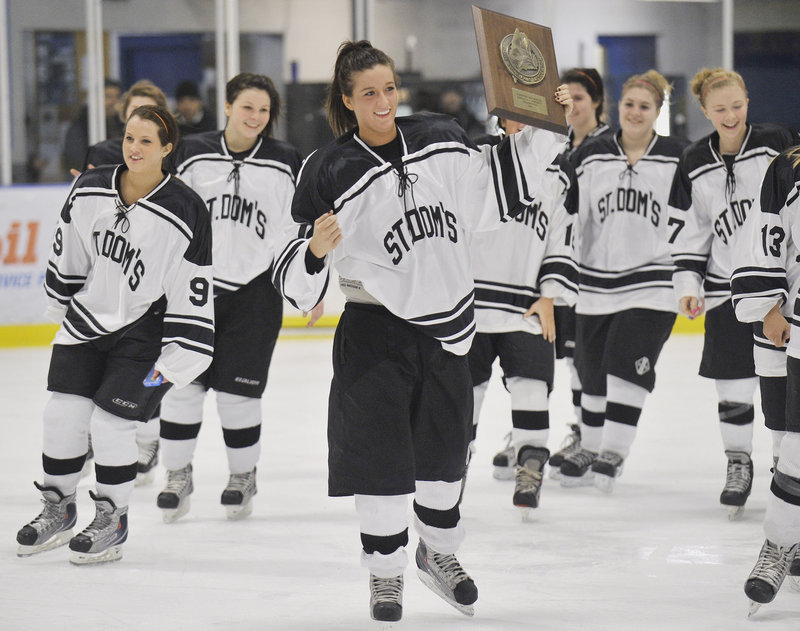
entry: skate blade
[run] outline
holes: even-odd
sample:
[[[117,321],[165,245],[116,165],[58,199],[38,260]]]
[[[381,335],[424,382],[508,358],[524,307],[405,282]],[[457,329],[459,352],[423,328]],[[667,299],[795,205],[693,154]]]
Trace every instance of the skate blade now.
[[[592,486],[593,484],[594,473],[590,471],[582,476],[574,476],[562,475],[560,482],[561,486],[567,488],[574,488],[588,486]]]
[[[744,512],[744,506],[727,506],[727,512],[729,521],[737,521],[743,516]]]
[[[149,485],[154,479],[154,469],[151,469],[145,472],[138,472],[134,482],[134,486],[137,487]]]
[[[71,529],[57,533],[46,542],[38,545],[29,546],[19,544],[17,550],[17,556],[21,558],[30,556],[66,545],[73,536],[73,530]]]
[[[749,606],[748,614],[748,618],[752,617],[758,610],[762,604],[751,600]]]
[[[471,605],[462,605],[447,595],[433,578],[423,570],[417,569],[417,575],[423,583],[427,587],[446,602],[455,608],[463,614],[470,617],[474,616],[474,607]]]
[[[594,486],[602,492],[606,494],[610,494],[613,492],[616,480],[617,478],[597,473],[594,475],[593,482]]]
[[[117,561],[122,558],[122,545],[111,546],[104,551],[97,553],[85,553],[73,551],[69,561],[75,565],[84,565],[105,563]]]
[[[190,499],[187,495],[176,509],[162,509],[162,516],[164,523],[172,523],[188,513],[190,509]]]
[[[531,523],[535,521],[532,514],[532,507],[522,506],[517,506],[520,510],[521,514],[521,518],[523,523]]]
[[[501,467],[493,466],[493,477],[498,480],[511,480],[515,479],[515,466],[505,467]]]
[[[252,512],[253,508],[252,500],[243,505],[225,505],[227,519],[232,520],[240,520],[249,516]]]

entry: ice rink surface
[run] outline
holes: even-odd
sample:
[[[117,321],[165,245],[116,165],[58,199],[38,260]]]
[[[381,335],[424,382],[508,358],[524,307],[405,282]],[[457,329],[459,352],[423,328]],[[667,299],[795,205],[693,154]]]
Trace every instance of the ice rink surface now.
[[[195,482],[191,513],[174,524],[164,524],[154,501],[165,480],[162,468],[151,485],[135,488],[130,508],[130,533],[121,562],[81,568],[70,564],[66,547],[24,559],[16,558],[15,532],[40,511],[39,495],[31,481],[41,479],[41,415],[47,396],[45,386],[49,349],[0,349],[3,449],[0,495],[0,630],[265,630],[380,629],[368,616],[368,572],[359,565],[360,543],[353,499],[326,496],[326,404],[331,371],[329,335],[313,339],[282,336],[277,345],[263,407],[262,450],[254,512],[246,521],[229,522],[218,499],[229,475],[213,395],[209,396],[194,466]],[[644,409],[637,439],[612,496],[592,488],[564,489],[548,478],[542,490],[541,505],[526,524],[511,502],[513,483],[492,479],[491,460],[510,428],[509,399],[500,382],[497,367],[486,399],[462,511],[468,536],[458,556],[480,589],[475,618],[466,618],[421,585],[412,566],[405,572],[404,617],[393,629],[422,630],[726,630],[800,630],[800,594],[787,581],[774,602],[747,619],[748,602],[742,588],[763,541],[762,523],[771,465],[770,441],[759,412],[756,420],[754,489],[742,519],[731,523],[718,501],[725,474],[713,383],[696,375],[702,339],[691,335],[670,338],[657,367],[657,384]],[[556,384],[551,403],[551,449],[557,449],[573,417],[566,366],[557,361]],[[94,476],[82,479],[78,495],[78,530],[88,524],[95,512],[88,494]],[[417,536],[411,529],[409,553],[412,558]]]

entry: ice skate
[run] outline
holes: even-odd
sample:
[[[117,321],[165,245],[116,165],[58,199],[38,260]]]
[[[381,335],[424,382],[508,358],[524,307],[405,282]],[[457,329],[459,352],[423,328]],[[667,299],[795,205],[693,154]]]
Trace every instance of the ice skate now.
[[[401,575],[389,578],[383,578],[370,574],[370,608],[371,618],[376,621],[389,623],[401,620],[402,614],[403,576]]]
[[[428,549],[424,541],[420,538],[415,557],[418,569],[417,573],[422,582],[430,589],[451,605],[467,616],[474,616],[473,603],[477,600],[478,592],[474,582],[460,565],[454,554],[442,554]]]
[[[795,555],[794,559],[790,565],[788,573],[790,577],[792,586],[796,590],[800,591],[800,545],[798,545],[798,549]]]
[[[569,424],[571,430],[569,434],[565,437],[558,451],[550,456],[549,463],[549,478],[556,480],[561,480],[561,475],[560,467],[566,457],[580,449],[580,441],[581,437],[580,432],[580,425],[576,424]]]
[[[154,479],[155,467],[158,463],[159,441],[156,440],[151,442],[140,444],[138,446],[137,474],[135,481],[135,486],[143,486],[149,484]]]
[[[221,495],[221,502],[226,508],[227,518],[231,520],[237,520],[242,519],[248,516],[252,513],[252,498],[257,493],[256,480],[256,467],[248,472],[236,474],[231,474],[226,488]]]
[[[92,442],[91,433],[88,437],[88,447],[85,460],[81,472],[81,479],[89,476],[92,471],[94,463]]]
[[[514,479],[515,475],[516,455],[515,450],[511,442],[511,433],[509,432],[505,437],[507,443],[505,448],[495,454],[493,458],[493,478],[500,480],[509,480]]]
[[[602,451],[592,465],[591,470],[594,474],[593,483],[595,487],[606,493],[612,493],[616,479],[621,475],[623,468],[624,458],[615,452],[609,451]]]
[[[751,602],[748,616],[753,615],[761,605],[772,601],[781,586],[798,549],[798,543],[789,548],[780,547],[766,539],[761,549],[759,557],[744,586],[744,590]]]
[[[590,468],[597,458],[598,453],[581,448],[566,457],[562,463],[560,469],[561,476],[560,481],[561,485],[565,487],[575,487],[591,485],[594,473]]]
[[[18,557],[25,557],[66,545],[73,536],[73,528],[77,517],[75,499],[75,494],[64,496],[56,487],[45,487],[34,481],[35,486],[42,494],[42,502],[44,507],[39,515],[18,531],[16,538],[19,545],[17,551]]]
[[[157,506],[163,510],[162,518],[165,523],[171,523],[188,513],[190,506],[190,495],[193,491],[192,468],[191,463],[181,469],[167,471],[167,485],[157,498]]]
[[[538,507],[544,468],[549,456],[549,450],[543,447],[523,446],[520,450],[516,472],[515,489],[513,497],[514,506],[520,507],[523,511],[523,522],[528,519],[530,509]]]
[[[77,565],[101,563],[116,561],[122,558],[122,545],[127,539],[128,531],[127,514],[128,506],[118,508],[110,498],[97,496],[90,490],[90,497],[94,500],[96,507],[96,514],[94,520],[81,532],[70,540],[69,545],[72,554],[69,562]]]
[[[744,506],[749,496],[752,486],[753,468],[752,461],[746,452],[725,451],[728,458],[726,480],[725,486],[720,497],[720,503],[728,507],[728,516],[730,520],[737,520],[744,511]]]

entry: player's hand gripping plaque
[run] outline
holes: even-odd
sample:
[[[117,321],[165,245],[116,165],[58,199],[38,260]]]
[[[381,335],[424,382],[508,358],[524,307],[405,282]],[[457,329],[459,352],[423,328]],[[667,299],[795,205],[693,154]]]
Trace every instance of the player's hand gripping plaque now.
[[[567,134],[567,125],[563,106],[555,101],[554,94],[558,86],[558,74],[552,37],[550,28],[477,7],[473,5],[472,10],[488,110],[490,114],[560,133]]]

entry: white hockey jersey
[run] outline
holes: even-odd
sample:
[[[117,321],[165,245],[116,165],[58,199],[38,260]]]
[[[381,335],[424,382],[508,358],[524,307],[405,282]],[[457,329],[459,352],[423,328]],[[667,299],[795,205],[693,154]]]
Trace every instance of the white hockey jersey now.
[[[573,232],[577,209],[577,184],[573,167],[564,155],[559,155],[549,167],[540,189],[536,191],[534,202],[495,231],[473,233],[470,244],[475,278],[475,316],[478,333],[497,333],[517,331],[541,334],[541,327],[537,318],[524,318],[524,314],[531,305],[542,296],[552,298],[559,305],[573,305],[577,297],[578,270],[572,256]]]
[[[795,165],[799,155],[792,156],[788,150],[770,163],[764,177],[760,195],[742,234],[736,268],[731,277],[732,298],[737,318],[744,322],[760,322],[776,303],[780,301],[782,314],[793,326],[792,336],[800,337],[800,331],[796,331],[799,313],[797,300],[800,289],[800,268],[798,243],[800,238],[800,164]],[[763,334],[762,327],[756,327],[754,355],[758,374],[765,376],[785,376],[785,367],[776,358],[770,363],[770,355],[787,349],[777,349]],[[800,344],[796,342],[793,356],[800,356]]]
[[[687,143],[677,138],[655,135],[645,153],[634,165],[630,165],[619,141],[620,131],[584,141],[571,158],[575,165],[579,188],[579,210],[575,249],[580,275],[576,313],[591,315],[615,313],[633,308],[642,308],[672,312],[677,310],[672,287],[673,264],[667,244],[674,231],[668,222],[667,207],[669,188],[681,152]]]
[[[161,355],[155,367],[178,388],[188,384],[206,369],[212,359],[214,326],[213,303],[211,292],[211,229],[202,200],[182,182],[169,175],[148,195],[126,209],[119,196],[120,176],[127,166],[101,166],[86,172],[77,179],[62,210],[56,231],[45,280],[49,312],[62,322],[53,344],[78,344],[101,338],[134,322],[162,297],[166,299]]]
[[[270,138],[260,138],[252,149],[241,160],[232,156],[226,144],[223,131],[212,131],[188,136],[179,143],[172,159],[173,171],[205,200],[212,221],[213,239],[214,282],[216,295],[236,291],[270,268],[288,218],[297,175],[301,162],[300,154],[289,144]]]
[[[392,313],[414,325],[425,334],[439,340],[445,349],[461,356],[469,350],[475,332],[473,275],[467,235],[472,232],[492,229],[533,201],[535,192],[541,188],[546,169],[563,145],[565,137],[529,127],[494,147],[477,148],[450,117],[432,114],[418,114],[396,120],[402,148],[402,177],[392,163],[384,161],[352,131],[309,156],[302,169],[292,208],[294,224],[289,228],[287,245],[276,261],[273,281],[283,296],[301,310],[309,310],[323,297],[332,265],[344,278],[359,282],[367,292]],[[337,214],[344,240],[325,258],[322,272],[308,273],[305,256],[314,220],[331,209]]]
[[[762,179],[771,160],[782,150],[798,142],[797,134],[777,125],[754,124],[748,126],[743,144],[729,169],[719,151],[719,135],[715,132],[693,143],[683,154],[670,193],[670,223],[676,229],[670,242],[676,267],[674,281],[677,299],[683,296],[705,296],[705,309],[710,310],[731,298],[730,278],[744,249],[738,249],[737,244],[750,213],[760,194]]]

